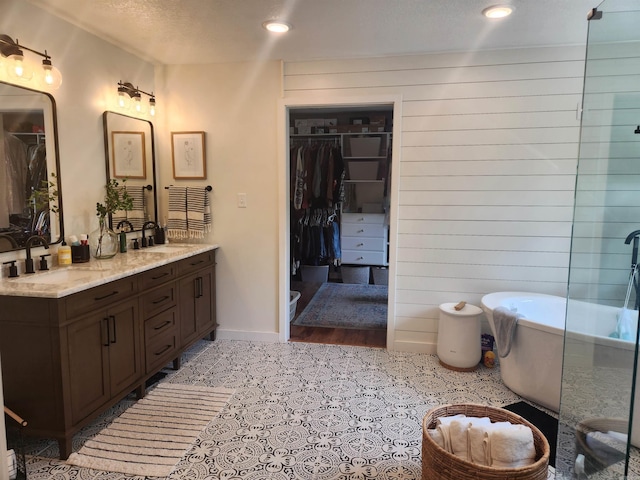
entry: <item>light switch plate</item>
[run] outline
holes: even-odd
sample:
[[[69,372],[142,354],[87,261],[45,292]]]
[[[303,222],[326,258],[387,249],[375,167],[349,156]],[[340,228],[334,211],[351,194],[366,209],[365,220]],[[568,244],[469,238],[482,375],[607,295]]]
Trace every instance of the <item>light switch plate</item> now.
[[[237,204],[238,208],[246,208],[247,206],[247,194],[245,193],[238,193],[237,196]]]

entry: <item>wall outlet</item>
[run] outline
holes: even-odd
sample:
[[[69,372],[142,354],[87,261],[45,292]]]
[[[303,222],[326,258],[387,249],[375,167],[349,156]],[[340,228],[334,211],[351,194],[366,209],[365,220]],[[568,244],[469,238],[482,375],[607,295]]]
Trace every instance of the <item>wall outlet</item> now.
[[[238,208],[246,208],[247,206],[247,194],[245,193],[238,193],[237,196],[237,204]]]

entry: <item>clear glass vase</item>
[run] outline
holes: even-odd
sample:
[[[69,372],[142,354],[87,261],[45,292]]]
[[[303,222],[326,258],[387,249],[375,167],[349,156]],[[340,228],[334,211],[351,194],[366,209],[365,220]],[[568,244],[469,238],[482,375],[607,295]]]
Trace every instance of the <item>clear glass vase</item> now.
[[[89,240],[90,250],[93,257],[97,259],[108,259],[114,257],[118,251],[119,245],[118,235],[113,230],[109,228],[105,218],[99,218],[99,227],[89,235]]]

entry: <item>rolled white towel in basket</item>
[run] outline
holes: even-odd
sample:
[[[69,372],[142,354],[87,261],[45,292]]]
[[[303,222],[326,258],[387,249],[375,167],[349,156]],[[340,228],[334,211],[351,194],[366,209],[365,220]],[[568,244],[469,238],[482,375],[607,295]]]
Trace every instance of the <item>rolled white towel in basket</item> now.
[[[460,419],[465,418],[465,414],[457,414],[457,415],[446,417],[439,417],[436,422],[437,425],[436,428],[439,431],[443,441],[443,447],[448,453],[453,453],[451,443],[450,430],[450,426],[451,422]]]
[[[444,448],[444,440],[441,431],[437,429],[428,429],[427,432],[431,438],[436,444],[442,448]]]
[[[17,462],[16,455],[14,450],[10,449],[11,450],[7,450],[7,461],[9,477],[10,480],[15,480],[17,476]]]
[[[450,424],[449,431],[451,442],[452,453],[463,460],[469,460],[470,453],[469,450],[469,437],[468,430],[473,425],[479,426],[483,425],[487,426],[491,424],[491,421],[489,417],[465,417],[465,418],[453,420]]]
[[[529,426],[518,424],[492,429],[485,434],[485,440],[488,440],[488,450],[490,453],[490,461],[489,466],[503,468],[514,468],[531,465],[535,462],[536,453],[533,432]]]
[[[469,428],[469,451],[468,460],[474,463],[485,466],[489,465],[487,458],[489,456],[490,458],[490,452],[485,450],[485,445],[488,441],[485,443],[485,434],[494,428],[503,428],[512,425],[510,422],[495,422],[488,425],[484,424],[472,425]]]

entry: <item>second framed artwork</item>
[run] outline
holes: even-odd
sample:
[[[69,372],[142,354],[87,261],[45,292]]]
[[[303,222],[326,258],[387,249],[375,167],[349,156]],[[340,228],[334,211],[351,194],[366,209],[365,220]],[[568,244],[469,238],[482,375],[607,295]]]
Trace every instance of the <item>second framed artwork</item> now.
[[[113,156],[112,160],[113,164],[113,173],[115,178],[135,178],[146,179],[145,137],[144,132],[124,131],[113,131],[111,139],[112,144]]]
[[[175,179],[206,179],[205,140],[205,132],[196,132],[172,132],[172,149],[173,175]]]

